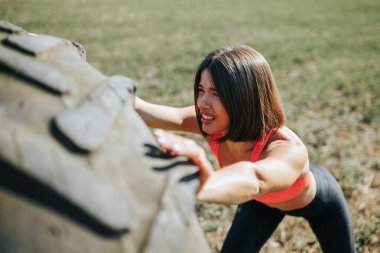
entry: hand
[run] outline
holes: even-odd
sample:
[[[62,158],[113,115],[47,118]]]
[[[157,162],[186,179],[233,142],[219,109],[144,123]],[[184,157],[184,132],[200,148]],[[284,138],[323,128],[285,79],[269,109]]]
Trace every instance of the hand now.
[[[155,129],[154,133],[161,148],[171,155],[178,156],[184,156],[191,160],[199,168],[200,176],[200,187],[204,186],[203,185],[213,172],[212,167],[206,156],[205,151],[193,140],[170,133],[160,129]]]

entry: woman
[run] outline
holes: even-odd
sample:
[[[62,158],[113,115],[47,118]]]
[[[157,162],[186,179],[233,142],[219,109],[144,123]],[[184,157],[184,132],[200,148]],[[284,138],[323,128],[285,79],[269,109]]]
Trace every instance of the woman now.
[[[324,252],[355,252],[354,240],[350,215],[342,192],[337,182],[328,171],[318,166],[309,164],[307,149],[297,135],[285,126],[285,117],[271,70],[263,56],[248,46],[239,46],[212,51],[201,63],[196,73],[194,85],[195,105],[183,108],[177,108],[152,104],[136,98],[136,109],[149,127],[203,134],[218,160],[221,169],[214,171],[202,148],[193,141],[161,130],[155,131],[157,139],[163,149],[174,155],[187,157],[199,167],[200,183],[196,198],[201,201],[224,204],[239,204],[230,230],[223,245],[222,252],[258,252],[276,228],[285,215],[300,216],[306,218],[317,237]]]

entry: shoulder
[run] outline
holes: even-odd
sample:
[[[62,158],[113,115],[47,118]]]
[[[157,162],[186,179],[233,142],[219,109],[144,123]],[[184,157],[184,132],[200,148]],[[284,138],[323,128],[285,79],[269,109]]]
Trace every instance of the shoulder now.
[[[274,132],[272,132],[267,144],[267,146],[275,146],[280,145],[293,146],[291,145],[298,146],[305,146],[304,144],[297,134],[292,131],[292,130],[285,126]]]
[[[299,137],[292,130],[285,126],[276,131],[272,133],[262,153],[261,159],[272,157],[292,158],[291,160],[305,161],[305,159],[308,159],[307,148]]]

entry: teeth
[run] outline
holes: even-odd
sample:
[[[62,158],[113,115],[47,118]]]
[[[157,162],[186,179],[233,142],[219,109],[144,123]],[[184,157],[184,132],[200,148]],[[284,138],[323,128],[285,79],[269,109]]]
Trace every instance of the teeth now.
[[[206,120],[210,121],[215,119],[215,117],[204,115],[202,115],[202,118]]]

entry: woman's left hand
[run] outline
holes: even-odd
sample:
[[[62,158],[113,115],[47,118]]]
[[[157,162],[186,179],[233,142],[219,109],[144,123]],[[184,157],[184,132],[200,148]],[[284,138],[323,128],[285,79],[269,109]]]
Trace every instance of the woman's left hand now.
[[[155,129],[154,133],[161,148],[169,154],[176,156],[182,156],[186,157],[192,161],[199,168],[200,176],[200,186],[198,190],[200,189],[213,172],[212,167],[210,163],[207,159],[205,152],[194,140],[179,136],[160,129]]]

